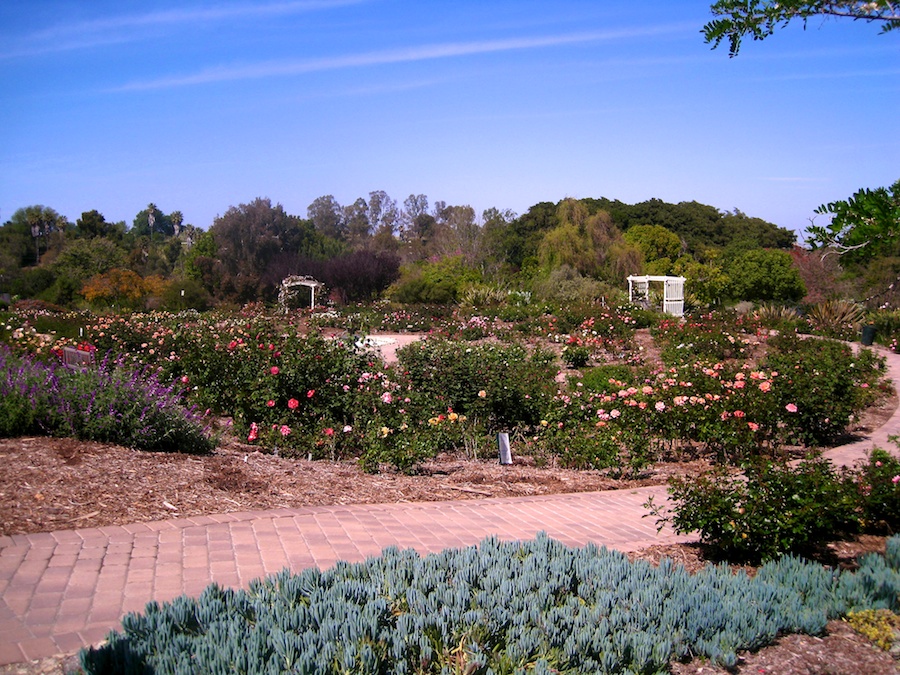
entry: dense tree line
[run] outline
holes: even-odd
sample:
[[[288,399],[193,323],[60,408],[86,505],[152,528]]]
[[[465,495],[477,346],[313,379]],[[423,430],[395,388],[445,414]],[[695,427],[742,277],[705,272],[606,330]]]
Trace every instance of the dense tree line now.
[[[696,302],[713,303],[731,299],[799,300],[805,287],[789,253],[795,242],[794,233],[738,211],[726,212],[695,202],[672,204],[655,199],[632,205],[604,198],[537,203],[521,216],[507,210],[488,209],[479,216],[470,205],[452,205],[413,193],[400,203],[381,190],[344,205],[328,194],[313,200],[302,217],[263,197],[228,209],[205,231],[185,222],[180,211],[166,213],[152,203],[136,215],[130,225],[108,222],[98,210],[87,211],[73,223],[47,206],[20,208],[0,229],[0,292],[15,297],[34,297],[65,306],[166,307],[204,307],[220,303],[275,302],[282,279],[290,275],[310,275],[326,284],[331,300],[341,303],[371,300],[385,295],[406,302],[457,302],[474,287],[532,292],[550,299],[564,288],[580,297],[610,295],[625,287],[626,276],[637,273],[685,275]]]

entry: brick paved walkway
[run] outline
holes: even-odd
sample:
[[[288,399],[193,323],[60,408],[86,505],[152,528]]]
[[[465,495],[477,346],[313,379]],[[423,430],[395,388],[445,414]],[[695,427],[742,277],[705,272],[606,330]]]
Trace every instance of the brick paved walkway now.
[[[197,595],[211,582],[230,587],[246,587],[250,580],[288,568],[296,570],[311,566],[328,567],[338,560],[357,561],[379,554],[384,547],[395,545],[425,553],[475,544],[491,534],[509,540],[533,538],[540,530],[569,545],[580,546],[590,542],[624,551],[693,539],[677,536],[668,528],[657,534],[654,517],[645,518],[643,505],[652,494],[658,503],[666,499],[665,486],[630,490],[451,502],[319,507],[248,513],[235,513],[138,524],[0,537],[0,666],[67,652],[101,641],[129,611],[142,611],[148,600],[167,601],[181,594]],[[900,410],[868,439],[825,453],[835,464],[851,464],[875,445],[894,450],[887,436],[900,433]],[[890,375],[900,389],[900,356],[888,355]]]

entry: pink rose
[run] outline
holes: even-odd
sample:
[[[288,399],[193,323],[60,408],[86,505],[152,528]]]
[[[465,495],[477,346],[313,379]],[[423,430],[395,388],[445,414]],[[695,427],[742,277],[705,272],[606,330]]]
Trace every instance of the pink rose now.
[[[280,428],[280,432],[283,437],[287,437],[291,432],[291,428],[286,425],[282,425]]]
[[[791,413],[796,413],[798,410],[797,406],[794,403],[790,403],[785,406],[786,410]]]
[[[274,407],[275,405],[275,401],[271,399],[266,402],[267,407]]]
[[[315,392],[315,390],[309,390],[307,393],[307,398],[311,398],[314,396]]]
[[[278,375],[280,371],[280,369],[276,366],[272,366],[270,369],[270,374],[273,375]]]
[[[299,401],[296,399],[292,398],[288,401],[288,407],[293,410],[299,407]]]

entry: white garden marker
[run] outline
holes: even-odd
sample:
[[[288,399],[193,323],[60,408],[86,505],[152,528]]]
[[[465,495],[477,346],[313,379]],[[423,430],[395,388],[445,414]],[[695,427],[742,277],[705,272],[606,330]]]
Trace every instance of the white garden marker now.
[[[500,463],[502,465],[508,465],[512,464],[511,452],[509,442],[509,436],[507,432],[502,432],[497,435]]]

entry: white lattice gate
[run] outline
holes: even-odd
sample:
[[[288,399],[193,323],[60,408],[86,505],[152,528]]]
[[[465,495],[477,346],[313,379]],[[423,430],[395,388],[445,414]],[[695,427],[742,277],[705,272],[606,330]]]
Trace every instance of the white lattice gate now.
[[[633,275],[628,277],[630,302],[650,307],[650,283],[661,283],[663,287],[663,298],[661,310],[665,313],[679,317],[684,315],[684,291],[685,277],[663,276],[637,276]]]

